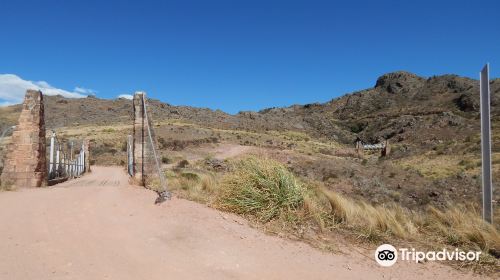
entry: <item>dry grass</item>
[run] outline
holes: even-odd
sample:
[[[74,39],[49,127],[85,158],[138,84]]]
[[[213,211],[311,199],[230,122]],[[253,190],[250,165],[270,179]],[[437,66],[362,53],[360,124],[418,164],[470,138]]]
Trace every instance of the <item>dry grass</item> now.
[[[182,171],[175,172],[167,172],[166,176],[167,178],[169,190],[173,190],[181,197],[195,201],[205,203],[211,203],[214,198],[214,195],[217,189],[218,183],[217,178],[212,173],[204,171],[196,171],[192,170],[186,171]]]
[[[411,240],[438,247],[442,244],[473,250],[481,250],[487,253],[498,254],[500,247],[500,235],[498,229],[482,220],[478,212],[472,207],[449,207],[443,210],[431,207],[419,212],[413,212],[398,205],[383,206],[373,206],[361,201],[356,201],[342,196],[333,192],[325,191],[331,206],[331,211],[334,221],[360,233],[362,237],[372,240],[394,236],[404,240]]]
[[[366,238],[371,239],[379,237],[382,235],[393,235],[401,238],[405,238],[409,239],[412,235],[416,233],[416,228],[411,219],[411,214],[408,210],[396,205],[386,206],[373,206],[361,201],[354,201],[333,192],[328,191],[324,191],[325,196],[327,197],[330,204],[332,217],[334,221],[359,230],[363,233]]]
[[[265,160],[254,157],[249,157],[237,163],[232,173],[224,177],[220,187],[220,191],[218,195],[217,206],[222,209],[240,214],[251,215],[256,217],[263,222],[267,222],[287,212],[293,211],[303,206],[305,190],[303,185],[285,166],[273,160]]]
[[[0,191],[12,191],[16,190],[16,187],[10,182],[3,182],[5,183],[0,182]]]
[[[451,245],[486,251],[500,251],[500,235],[497,229],[492,225],[484,222],[481,218],[480,214],[472,207],[464,207],[460,208],[456,207],[449,208],[444,210],[440,210],[433,207],[429,207],[425,219],[425,231],[439,234],[442,239],[442,242]]]
[[[425,178],[434,179],[439,179],[449,177],[457,174],[465,170],[464,166],[460,165],[460,163],[463,157],[456,156],[442,155],[433,158],[430,154],[424,154],[403,159],[398,161],[397,164],[404,168],[411,169],[415,170]]]
[[[111,126],[105,125],[81,125],[77,127],[60,127],[55,129],[58,136],[65,138],[87,138],[92,139],[96,141],[103,140],[114,142],[122,142],[126,139],[126,135],[131,133],[133,128],[132,125],[124,125],[126,124],[118,125],[119,124]]]
[[[429,152],[425,154],[409,157],[397,161],[397,164],[401,167],[414,170],[423,175],[424,177],[432,179],[440,179],[455,175],[462,172],[473,175],[480,175],[481,169],[481,155],[468,153],[464,155],[437,155],[433,152]],[[494,152],[492,156],[493,171],[500,171],[500,153]]]

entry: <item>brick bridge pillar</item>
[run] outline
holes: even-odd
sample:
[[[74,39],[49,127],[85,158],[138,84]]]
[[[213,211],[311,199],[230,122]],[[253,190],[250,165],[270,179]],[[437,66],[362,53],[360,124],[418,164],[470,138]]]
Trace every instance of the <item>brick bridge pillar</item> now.
[[[151,182],[145,182],[157,176],[157,165],[159,161],[155,152],[157,145],[154,133],[154,129],[151,125],[151,119],[147,118],[151,116],[147,111],[147,105],[146,94],[143,92],[135,92],[133,100],[134,114],[133,139],[133,166],[134,182],[142,186],[145,186]]]
[[[12,137],[12,142],[8,147],[5,159],[3,172],[1,176],[1,181],[2,185],[9,185],[17,187],[38,187],[45,186],[47,181],[46,145],[45,134],[44,113],[43,96],[41,91],[31,90],[27,90],[24,100],[22,111],[19,118],[19,122],[14,131]]]
[[[133,158],[134,178],[139,185],[144,185],[144,180],[143,176],[144,168],[144,148],[147,134],[145,132],[145,125],[146,123],[144,113],[144,98],[145,93],[141,92],[135,92],[133,100],[134,117],[133,136]]]

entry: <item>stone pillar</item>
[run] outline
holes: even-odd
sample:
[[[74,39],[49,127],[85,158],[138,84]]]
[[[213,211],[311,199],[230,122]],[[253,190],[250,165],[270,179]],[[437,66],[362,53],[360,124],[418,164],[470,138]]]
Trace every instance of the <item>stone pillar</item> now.
[[[384,157],[389,155],[391,150],[390,147],[389,140],[385,140],[384,148],[382,150],[381,156],[383,156]]]
[[[2,185],[9,185],[17,187],[38,187],[45,186],[47,181],[46,145],[45,134],[44,113],[43,96],[41,91],[31,90],[27,90],[23,104],[23,108],[19,118],[19,122],[14,131],[12,137],[12,143],[9,145],[5,159],[4,169],[1,178]]]
[[[145,92],[135,92],[133,100],[134,115],[133,138],[133,161],[134,177],[137,183],[144,186],[144,180],[143,176],[144,168],[143,162],[144,152],[145,137],[147,136],[144,130],[145,126],[144,109],[144,102]]]
[[[90,141],[87,139],[85,139],[84,141],[84,145],[85,163],[85,172],[91,172],[90,165],[90,152],[89,154],[90,146]]]
[[[364,153],[364,149],[363,145],[361,141],[356,141],[356,145],[355,147],[356,151],[359,155],[363,155]]]

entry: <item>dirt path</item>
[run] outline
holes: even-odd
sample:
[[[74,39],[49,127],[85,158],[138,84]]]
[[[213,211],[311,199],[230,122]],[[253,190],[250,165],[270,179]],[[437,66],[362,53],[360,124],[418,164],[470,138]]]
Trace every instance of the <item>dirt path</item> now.
[[[321,252],[303,243],[290,241],[267,235],[248,226],[241,218],[214,210],[202,205],[175,198],[159,206],[153,205],[155,194],[139,187],[129,186],[125,172],[117,167],[95,167],[92,173],[81,178],[48,188],[40,189],[31,189],[0,193],[0,279],[134,279],[352,279],[462,279],[470,277],[445,266],[434,264],[397,264],[390,268],[380,268],[373,260],[359,254],[334,254]]]
[[[204,159],[209,155],[214,158],[222,160],[239,156],[255,149],[252,147],[235,144],[225,143],[221,143],[223,144],[219,144],[215,147],[206,148],[206,147],[199,149],[195,150],[196,152],[191,151],[190,153],[185,151],[184,158],[191,162]],[[170,169],[176,166],[176,163],[172,163],[170,164],[163,164],[162,168],[166,169]]]

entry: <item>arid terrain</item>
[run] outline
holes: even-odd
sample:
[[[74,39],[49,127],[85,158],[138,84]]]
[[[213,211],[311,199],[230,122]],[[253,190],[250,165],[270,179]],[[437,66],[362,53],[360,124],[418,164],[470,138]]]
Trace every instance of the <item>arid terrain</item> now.
[[[256,112],[241,112],[234,115],[208,109],[172,105],[155,100],[148,102],[165,174],[176,198],[160,206],[152,205],[154,193],[131,187],[117,174],[117,186],[101,186],[103,167],[96,168],[96,173],[78,180],[95,180],[88,189],[68,182],[51,190],[0,192],[0,205],[7,210],[24,215],[42,215],[33,228],[39,227],[41,244],[29,243],[21,236],[16,246],[31,246],[23,250],[36,249],[32,259],[46,259],[38,246],[50,246],[49,235],[66,233],[45,213],[57,212],[57,202],[39,208],[21,207],[20,195],[32,196],[30,204],[51,198],[64,200],[63,205],[76,218],[65,225],[88,228],[87,252],[79,252],[80,246],[67,239],[67,246],[74,248],[76,261],[63,264],[68,252],[53,252],[61,258],[53,261],[55,276],[45,275],[42,279],[57,279],[58,273],[74,273],[78,268],[94,271],[90,267],[99,267],[96,279],[108,274],[113,279],[137,279],[137,267],[125,265],[135,261],[147,267],[153,280],[163,273],[180,276],[189,269],[199,278],[210,271],[214,278],[302,278],[317,272],[315,280],[339,274],[351,279],[382,278],[413,278],[417,275],[444,278],[463,278],[479,272],[497,276],[500,253],[500,191],[496,187],[494,194],[495,221],[492,227],[480,223],[481,167],[479,113],[479,84],[477,80],[450,75],[423,78],[407,72],[395,72],[378,77],[373,88],[345,95],[328,102],[267,109]],[[95,98],[69,99],[58,96],[45,96],[46,129],[56,131],[60,139],[68,140],[86,138],[91,139],[92,164],[126,167],[126,136],[132,132],[132,101],[125,99],[108,100]],[[234,185],[245,185],[243,168],[261,166],[288,178],[307,192],[296,206],[270,214],[227,205],[227,194]],[[478,264],[448,264],[430,270],[435,264],[411,265],[401,270],[383,270],[357,253],[345,255],[351,246],[368,255],[382,242],[430,249],[444,246],[484,251],[485,258]],[[500,78],[491,82],[492,101],[493,185],[500,180]],[[384,158],[377,152],[356,153],[353,145],[358,137],[365,143],[379,143],[387,138],[392,152]],[[16,124],[21,106],[0,107],[0,131]],[[102,263],[80,263],[87,254],[95,255]],[[122,264],[131,271],[106,271],[106,262],[114,269]],[[181,253],[182,259],[162,254],[162,250]],[[106,240],[112,240],[109,251],[98,252]],[[14,265],[15,258],[5,257],[0,263]],[[8,133],[0,146],[0,155],[10,139]],[[14,228],[2,230],[2,236],[15,235]],[[74,230],[67,234],[81,240],[82,232]],[[99,229],[105,237],[100,240],[92,229]],[[145,246],[152,247],[134,256],[133,252]],[[257,240],[268,243],[261,251]],[[231,245],[231,249],[216,247],[222,243]],[[48,230],[42,220],[56,227]],[[372,215],[381,218],[376,221],[366,219]],[[215,242],[206,245],[202,238]],[[181,245],[169,244],[172,238]],[[142,225],[144,232],[132,227]],[[268,274],[272,266],[275,274]]]

